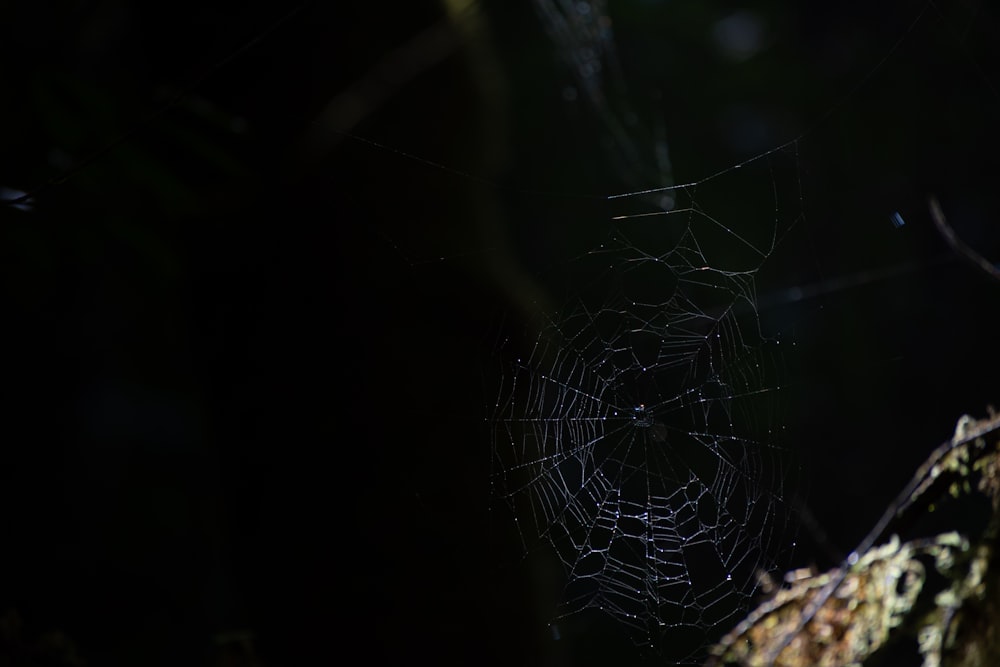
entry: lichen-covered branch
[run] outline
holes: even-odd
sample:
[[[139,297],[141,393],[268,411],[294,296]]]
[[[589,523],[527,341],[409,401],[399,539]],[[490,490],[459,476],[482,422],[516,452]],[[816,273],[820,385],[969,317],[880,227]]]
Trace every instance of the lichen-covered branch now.
[[[1000,566],[997,562],[997,541],[1000,530],[1000,416],[991,410],[989,418],[978,421],[966,416],[959,420],[954,437],[932,454],[860,549],[839,567],[823,574],[786,574],[784,587],[753,611],[714,648],[707,665],[754,667],[843,667],[864,664],[894,640],[906,638],[915,642],[915,662],[927,667],[987,667],[1000,665]],[[920,518],[917,513],[938,512],[959,526],[965,523],[957,502],[965,497],[984,500],[990,517],[977,532],[957,530],[906,539],[883,535],[887,526]],[[943,583],[927,584],[930,571]]]

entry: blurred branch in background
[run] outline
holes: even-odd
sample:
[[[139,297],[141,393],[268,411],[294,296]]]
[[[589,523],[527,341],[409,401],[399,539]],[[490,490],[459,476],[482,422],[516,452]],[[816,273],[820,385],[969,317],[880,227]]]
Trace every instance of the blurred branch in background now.
[[[413,35],[408,41],[387,53],[358,80],[329,101],[302,138],[300,145],[304,162],[309,164],[326,155],[360,123],[369,117],[399,92],[402,87],[410,83],[420,75],[455,53],[462,42],[451,17],[444,17]]]
[[[981,271],[988,277],[1000,283],[1000,269],[960,239],[954,229],[948,222],[936,198],[932,197],[929,200],[929,206],[932,218],[939,232],[955,252],[975,268]]]

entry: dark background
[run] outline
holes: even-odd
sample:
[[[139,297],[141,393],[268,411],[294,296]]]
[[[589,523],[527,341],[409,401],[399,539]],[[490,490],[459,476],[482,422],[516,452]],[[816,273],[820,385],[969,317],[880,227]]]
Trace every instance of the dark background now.
[[[755,216],[773,226],[772,186],[794,204],[779,219],[789,230],[758,276],[762,328],[790,343],[780,403],[803,501],[818,526],[789,535],[788,564],[828,566],[855,546],[926,455],[949,436],[959,415],[996,401],[999,288],[954,256],[930,223],[926,198],[936,196],[960,236],[989,258],[1000,255],[995,188],[1000,150],[995,9],[979,2],[716,5],[647,1],[612,4],[622,77],[607,82],[608,107],[591,108],[528,2],[493,2],[449,16],[438,3],[141,3],[21,2],[7,6],[0,33],[4,93],[0,98],[0,181],[6,200],[29,191],[31,205],[0,207],[3,324],[0,639],[11,664],[181,664],[325,664],[356,659],[373,664],[633,664],[643,659],[620,627],[597,614],[569,625],[557,643],[546,628],[559,597],[561,574],[545,553],[523,558],[508,515],[489,498],[489,391],[483,380],[499,338],[517,329],[526,303],[547,293],[554,267],[600,242],[620,204],[604,196],[664,183],[651,154],[658,130],[668,141],[676,182],[698,181],[798,137],[767,161],[707,182],[698,197],[727,216]],[[760,52],[742,63],[726,56],[711,35],[719,20],[745,8],[765,26]],[[604,121],[621,121],[640,157],[630,163]]]

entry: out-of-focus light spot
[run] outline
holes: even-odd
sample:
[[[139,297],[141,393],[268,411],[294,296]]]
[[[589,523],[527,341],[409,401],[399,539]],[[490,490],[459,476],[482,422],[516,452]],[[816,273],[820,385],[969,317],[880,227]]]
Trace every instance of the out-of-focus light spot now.
[[[23,198],[27,193],[23,191],[11,188],[0,186],[0,204],[9,206],[14,209],[26,212],[32,210],[33,204],[31,197],[17,203],[8,203]]]
[[[735,62],[741,62],[747,60],[757,54],[763,47],[765,29],[764,22],[755,14],[749,11],[738,11],[716,22],[712,30],[712,36],[718,49],[722,55]]]
[[[890,216],[890,220],[895,228],[899,228],[904,226],[905,222],[899,212],[893,212]]]

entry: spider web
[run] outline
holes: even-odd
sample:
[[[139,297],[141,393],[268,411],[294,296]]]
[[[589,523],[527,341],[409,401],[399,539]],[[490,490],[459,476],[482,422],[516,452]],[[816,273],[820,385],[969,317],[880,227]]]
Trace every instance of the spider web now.
[[[725,174],[698,184],[669,189],[676,206],[670,210],[617,218],[604,242],[562,266],[568,287],[558,307],[540,307],[526,354],[509,356],[500,377],[493,418],[494,493],[512,507],[526,551],[540,540],[553,546],[568,579],[560,616],[597,608],[628,624],[639,642],[691,646],[692,655],[703,647],[708,629],[735,621],[753,593],[759,573],[772,569],[789,520],[787,481],[791,471],[786,450],[775,444],[780,429],[776,351],[779,341],[761,334],[756,304],[756,275],[783,235],[801,216],[800,206],[784,208],[798,199],[794,179],[786,179],[781,189],[776,164],[794,165],[794,149],[742,164],[727,174],[769,182],[767,202],[743,202],[763,214],[763,218],[744,209],[743,228],[725,224],[709,207],[733,184]]]
[[[678,662],[696,662],[716,629],[732,626],[749,606],[761,572],[774,570],[791,525],[791,458],[780,442],[778,338],[763,335],[757,309],[757,273],[803,214],[796,141],[694,183],[676,187],[665,140],[653,138],[653,160],[645,158],[619,119],[631,117],[626,97],[609,94],[619,64],[602,2],[567,4],[538,0],[535,6],[583,95],[611,138],[609,157],[626,182],[639,184],[642,173],[657,173],[662,187],[612,199],[614,216],[602,240],[552,271],[561,299],[536,305],[524,341],[512,335],[500,343],[501,368],[492,415],[493,493],[511,508],[525,553],[544,543],[551,547],[562,565],[566,583],[556,621],[586,610],[599,610],[626,624],[637,643],[668,650]]]

